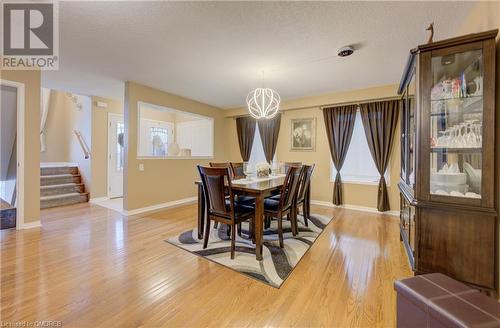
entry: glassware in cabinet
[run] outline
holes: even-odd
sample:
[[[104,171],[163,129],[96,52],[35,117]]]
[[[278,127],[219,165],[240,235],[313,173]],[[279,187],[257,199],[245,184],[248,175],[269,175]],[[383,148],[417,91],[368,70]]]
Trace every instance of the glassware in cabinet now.
[[[431,91],[430,132],[430,193],[436,195],[473,198],[481,199],[482,141],[483,111],[483,62],[482,49],[441,56],[432,57],[432,76],[433,82]]]

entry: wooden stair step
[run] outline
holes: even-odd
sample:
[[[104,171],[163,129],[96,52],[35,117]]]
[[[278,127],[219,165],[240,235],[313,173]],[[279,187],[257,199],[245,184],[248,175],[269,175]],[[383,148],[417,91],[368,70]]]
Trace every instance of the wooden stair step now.
[[[46,196],[66,194],[73,193],[82,193],[86,190],[84,184],[80,183],[67,183],[65,184],[58,184],[41,186],[40,190],[41,194],[41,196]]]
[[[88,202],[89,195],[86,191],[85,193],[72,193],[57,195],[45,196],[41,197],[40,202],[40,206],[42,209],[46,208],[62,206]]]
[[[40,170],[40,176],[53,175],[67,174],[78,175],[79,171],[78,166],[48,166],[46,167],[41,167]]]
[[[72,183],[80,184],[81,182],[81,176],[78,174],[60,174],[56,175],[42,175],[40,178],[40,186],[54,185],[58,185]]]

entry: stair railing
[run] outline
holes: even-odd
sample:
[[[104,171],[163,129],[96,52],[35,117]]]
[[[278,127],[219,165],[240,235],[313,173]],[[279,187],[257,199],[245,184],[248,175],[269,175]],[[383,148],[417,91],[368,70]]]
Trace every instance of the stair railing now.
[[[88,159],[90,156],[90,150],[83,137],[80,131],[78,130],[74,130],[74,133],[81,147],[84,154],[85,159]]]

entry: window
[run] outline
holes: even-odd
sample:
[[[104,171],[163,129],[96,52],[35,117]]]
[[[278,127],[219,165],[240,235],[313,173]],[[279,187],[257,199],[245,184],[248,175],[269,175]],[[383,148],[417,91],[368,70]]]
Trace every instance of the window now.
[[[116,170],[118,171],[122,171],[124,166],[124,123],[122,122],[117,122],[116,127],[117,142],[116,151]]]
[[[258,126],[256,126],[255,131],[253,143],[250,157],[249,162],[249,163],[253,169],[254,169],[256,164],[262,162],[266,162],[266,159],[261,140],[259,131]]]
[[[378,184],[380,177],[372,157],[367,143],[360,113],[359,110],[356,114],[356,119],[353,133],[350,145],[348,150],[347,155],[341,170],[341,175],[342,181],[348,183],[371,184]],[[337,171],[331,161],[331,181],[334,181]],[[389,167],[388,167],[385,174],[385,179],[389,185]]]
[[[137,152],[139,157],[174,158],[206,157],[210,158],[213,157],[214,140],[214,119],[209,117],[142,102],[138,102],[138,129]]]
[[[152,156],[164,156],[167,154],[166,145],[168,145],[168,130],[167,128],[155,127],[151,127],[150,130],[150,138],[152,150]]]
[[[174,125],[174,123],[156,119],[141,118],[140,123],[140,134],[139,155],[142,156],[163,157],[167,156],[167,147],[172,138]]]

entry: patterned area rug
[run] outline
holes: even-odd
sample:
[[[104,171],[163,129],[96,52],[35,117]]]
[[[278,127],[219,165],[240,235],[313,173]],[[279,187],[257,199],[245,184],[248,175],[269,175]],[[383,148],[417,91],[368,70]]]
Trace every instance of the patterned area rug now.
[[[192,253],[218,263],[277,288],[279,288],[314,242],[332,218],[316,214],[312,214],[307,228],[304,224],[303,217],[299,215],[298,220],[299,235],[292,237],[290,222],[286,220],[283,221],[284,235],[284,249],[279,247],[277,228],[277,221],[273,220],[270,228],[264,231],[263,260],[258,262],[255,257],[255,245],[247,238],[248,232],[248,222],[243,223],[242,229],[243,237],[236,236],[236,245],[235,260],[230,260],[230,239],[227,235],[227,225],[219,224],[217,230],[212,227],[207,248],[203,250],[203,240],[197,240],[197,229],[186,231],[178,236],[167,239],[166,242],[175,245]]]

